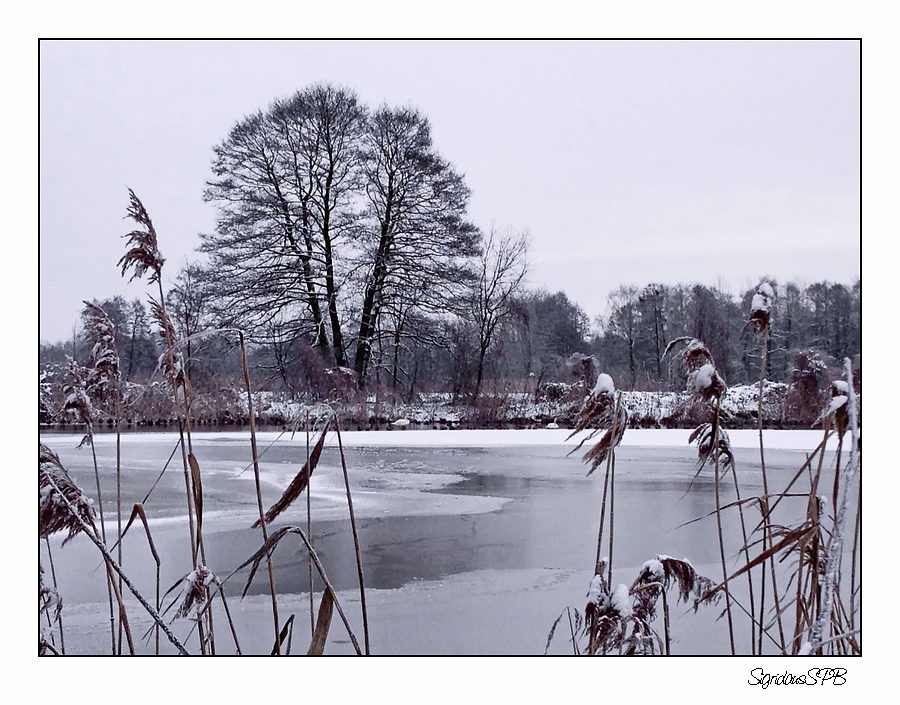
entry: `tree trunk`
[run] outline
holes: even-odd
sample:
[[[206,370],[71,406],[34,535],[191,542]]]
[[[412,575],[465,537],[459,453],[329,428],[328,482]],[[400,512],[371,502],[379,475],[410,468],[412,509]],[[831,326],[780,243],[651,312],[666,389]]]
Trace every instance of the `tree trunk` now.
[[[476,404],[481,390],[483,379],[483,374],[487,349],[482,346],[479,351],[479,357],[476,384],[474,395],[474,399]]]
[[[330,211],[326,210],[323,226],[323,239],[325,247],[326,276],[325,280],[329,314],[332,331],[333,348],[335,364],[339,367],[346,367],[347,363],[343,342],[337,306],[332,250],[332,242],[329,230]]]
[[[281,210],[284,223],[285,235],[301,262],[303,280],[308,296],[308,303],[316,332],[313,346],[318,347],[324,359],[328,359],[330,355],[330,346],[324,328],[324,322],[315,289],[314,280],[311,264],[312,256],[312,245],[309,233],[309,213],[306,202],[302,202],[302,233],[305,249],[300,247],[295,236],[295,229],[286,200],[283,196],[274,173],[269,166],[270,178],[275,188]]]
[[[392,242],[391,231],[391,209],[389,200],[381,230],[381,237],[375,259],[372,278],[366,288],[362,311],[354,369],[357,373],[359,389],[364,389],[371,357],[371,343],[376,327],[379,310],[379,303],[383,287],[387,274],[387,263]]]

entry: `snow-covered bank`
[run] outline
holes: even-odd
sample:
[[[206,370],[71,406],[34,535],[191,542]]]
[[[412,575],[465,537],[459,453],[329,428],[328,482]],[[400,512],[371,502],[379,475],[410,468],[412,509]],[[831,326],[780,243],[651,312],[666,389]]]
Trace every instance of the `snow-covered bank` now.
[[[431,447],[464,448],[525,446],[560,446],[566,453],[587,434],[581,434],[569,439],[571,431],[566,429],[524,429],[452,430],[407,430],[396,431],[346,431],[341,433],[341,441],[344,447]],[[688,445],[691,429],[629,429],[625,434],[621,445],[635,447],[682,447]],[[818,430],[765,430],[762,435],[766,448],[812,452],[822,440],[823,434]],[[214,432],[194,432],[191,439],[194,445],[221,442],[249,442],[249,431],[218,431]],[[123,447],[133,443],[156,443],[170,445],[177,440],[179,434],[166,432],[130,433],[122,436]],[[277,441],[281,444],[306,446],[305,433],[293,434],[268,431],[257,433],[257,443],[263,445]],[[756,448],[759,443],[758,430],[729,430],[729,437],[734,448]],[[81,442],[82,434],[46,434],[41,436],[41,442],[54,447],[71,447]],[[117,441],[114,434],[99,434],[94,437],[96,446],[114,445]],[[328,433],[325,446],[338,446],[336,433]],[[837,437],[829,438],[828,449],[837,449]],[[311,442],[315,443],[315,437],[311,435]]]

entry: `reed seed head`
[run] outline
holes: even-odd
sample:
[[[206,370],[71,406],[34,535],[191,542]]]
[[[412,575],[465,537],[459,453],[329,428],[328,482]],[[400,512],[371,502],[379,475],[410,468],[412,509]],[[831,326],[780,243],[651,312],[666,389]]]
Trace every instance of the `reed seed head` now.
[[[145,273],[150,272],[149,282],[154,283],[159,282],[161,277],[161,269],[164,262],[158,248],[156,231],[148,214],[141,202],[131,189],[129,189],[130,200],[127,215],[142,227],[125,235],[131,247],[118,262],[124,278],[129,269],[133,269],[130,280],[142,277]]]
[[[717,455],[720,467],[723,471],[734,464],[735,460],[727,431],[719,424],[704,423],[697,427],[688,438],[689,443],[697,442],[698,448],[698,470],[702,469],[708,462],[714,462]]]
[[[120,383],[120,362],[115,339],[115,327],[107,313],[99,305],[84,301],[85,307],[84,313],[86,334],[93,345],[90,355],[90,365],[87,381],[87,386],[89,390],[97,392],[101,397],[113,390],[118,390]]]
[[[81,366],[72,358],[68,356],[66,366],[69,377],[69,382],[63,385],[63,392],[66,397],[63,408],[65,412],[71,415],[75,423],[91,424],[93,415],[93,409],[87,389],[88,370]]]
[[[199,619],[201,612],[210,598],[210,586],[215,582],[216,577],[206,566],[201,564],[184,578],[184,597],[176,614],[176,618],[189,618],[195,620]]]
[[[724,379],[716,369],[714,360],[707,346],[698,339],[686,336],[677,338],[670,342],[666,348],[663,357],[667,356],[675,347],[682,343],[687,343],[680,355],[682,362],[688,373],[688,391],[694,396],[709,401],[716,400],[722,397],[728,388]]]
[[[67,531],[68,534],[63,544],[85,529],[60,494],[60,492],[74,509],[75,514],[86,524],[93,527],[95,513],[93,502],[72,480],[55,453],[46,446],[39,444],[39,538],[46,538],[59,531]]]
[[[775,298],[775,292],[771,285],[767,282],[762,282],[759,286],[751,301],[750,314],[747,322],[742,329],[741,334],[748,328],[752,328],[758,333],[762,333],[768,329],[770,321],[771,311]]]

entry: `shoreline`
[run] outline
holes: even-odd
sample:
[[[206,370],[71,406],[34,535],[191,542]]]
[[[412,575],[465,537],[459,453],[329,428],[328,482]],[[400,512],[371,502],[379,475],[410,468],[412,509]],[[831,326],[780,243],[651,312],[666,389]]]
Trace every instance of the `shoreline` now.
[[[567,429],[449,429],[445,430],[417,429],[389,430],[341,431],[341,442],[344,447],[433,447],[468,448],[522,446],[577,446],[588,434],[588,430],[569,439],[572,431]],[[621,445],[627,447],[687,447],[691,429],[628,429],[624,435]],[[767,429],[762,432],[765,448],[811,452],[822,440],[823,432],[819,430],[793,430]],[[193,443],[210,443],[218,441],[250,441],[249,429],[245,431],[195,431],[191,433]],[[177,431],[134,431],[122,434],[122,443],[139,442],[173,443],[178,437]],[[258,443],[278,443],[288,445],[306,445],[306,432],[261,431],[256,434]],[[758,430],[737,429],[728,431],[733,448],[757,448],[759,444]],[[39,437],[43,444],[79,445],[84,433],[41,432]],[[116,443],[115,433],[94,434],[95,445],[104,446]],[[337,433],[328,432],[325,447],[337,447]],[[837,439],[833,434],[826,445],[829,450],[837,448]],[[599,441],[599,434],[584,445]],[[311,442],[315,442],[318,434],[310,433]]]

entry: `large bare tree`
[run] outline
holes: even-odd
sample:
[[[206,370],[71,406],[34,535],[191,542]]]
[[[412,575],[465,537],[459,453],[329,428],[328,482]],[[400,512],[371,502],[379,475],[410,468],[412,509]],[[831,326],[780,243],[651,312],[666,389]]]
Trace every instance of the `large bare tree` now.
[[[286,99],[276,101],[266,113],[260,111],[240,121],[225,140],[215,148],[214,177],[208,184],[204,199],[218,205],[219,215],[216,232],[202,235],[201,250],[210,254],[208,274],[222,317],[251,331],[268,329],[278,317],[295,323],[286,335],[311,335],[322,356],[340,366],[346,365],[346,351],[338,308],[340,275],[336,267],[338,241],[353,227],[356,217],[354,202],[358,199],[359,145],[365,123],[365,111],[351,91],[327,85],[315,85]]]

